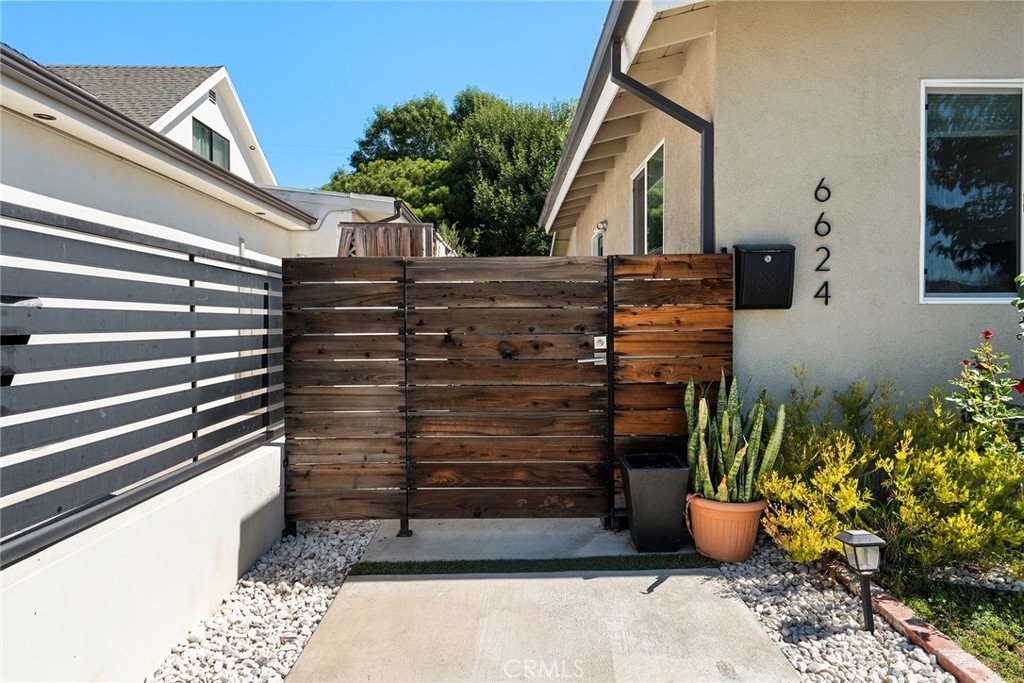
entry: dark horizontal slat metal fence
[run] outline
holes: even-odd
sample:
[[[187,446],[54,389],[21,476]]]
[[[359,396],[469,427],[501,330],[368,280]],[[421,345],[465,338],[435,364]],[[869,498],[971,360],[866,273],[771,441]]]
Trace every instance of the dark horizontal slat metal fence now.
[[[4,567],[276,437],[283,426],[283,377],[280,267],[266,262],[164,238],[146,235],[4,202],[0,208],[0,287],[5,305],[0,310],[2,392],[0,396],[0,550]]]

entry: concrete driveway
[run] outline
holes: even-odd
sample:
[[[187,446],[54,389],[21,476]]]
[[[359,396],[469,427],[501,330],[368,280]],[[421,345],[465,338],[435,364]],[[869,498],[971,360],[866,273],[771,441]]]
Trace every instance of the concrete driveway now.
[[[289,675],[288,683],[319,681],[433,681],[442,682],[481,681],[691,681],[796,682],[799,676],[741,602],[724,594],[721,573],[715,569],[571,573],[397,576],[360,576],[348,578]],[[479,544],[457,527],[453,535],[463,537],[464,553],[448,543],[449,560],[479,554]],[[567,526],[570,537],[580,531]],[[377,560],[387,552],[374,552]],[[547,538],[552,528],[543,527]]]

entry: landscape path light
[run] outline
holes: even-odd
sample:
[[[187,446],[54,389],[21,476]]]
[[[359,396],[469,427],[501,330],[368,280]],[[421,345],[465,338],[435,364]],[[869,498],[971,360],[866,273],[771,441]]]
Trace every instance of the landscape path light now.
[[[847,562],[850,568],[860,576],[862,601],[864,616],[865,630],[874,633],[873,612],[871,599],[870,576],[877,572],[880,566],[881,554],[881,548],[885,545],[885,541],[876,535],[864,530],[846,530],[837,535],[836,539],[842,543]]]

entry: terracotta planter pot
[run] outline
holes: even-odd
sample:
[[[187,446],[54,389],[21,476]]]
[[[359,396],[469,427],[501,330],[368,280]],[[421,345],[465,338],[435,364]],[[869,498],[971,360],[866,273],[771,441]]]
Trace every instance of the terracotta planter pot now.
[[[723,503],[688,494],[687,499],[687,516],[698,552],[707,557],[724,562],[743,562],[751,557],[756,539],[761,515],[768,503],[764,500],[750,503]]]

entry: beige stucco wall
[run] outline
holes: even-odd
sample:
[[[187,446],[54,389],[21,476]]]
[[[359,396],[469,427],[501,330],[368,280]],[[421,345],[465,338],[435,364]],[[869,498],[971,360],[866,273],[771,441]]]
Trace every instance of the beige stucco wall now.
[[[4,185],[38,195],[44,199],[31,203],[38,208],[61,212],[60,201],[138,221],[172,227],[186,233],[228,244],[236,244],[243,238],[249,250],[277,258],[293,255],[290,243],[293,232],[283,229],[248,212],[128,162],[116,155],[57,132],[39,122],[4,109],[0,114],[0,179]]]
[[[919,290],[921,235],[921,81],[936,78],[1024,78],[1024,2],[739,2],[717,2],[715,36],[690,45],[683,74],[664,91],[672,99],[715,121],[716,246],[729,248],[738,243],[789,242],[797,247],[794,299],[792,310],[735,312],[735,367],[737,376],[782,398],[792,384],[791,364],[806,364],[812,380],[835,390],[859,378],[893,377],[907,394],[922,395],[933,387],[945,387],[983,328],[995,330],[1000,347],[1016,352],[1014,372],[1024,375],[1024,346],[1015,341],[1016,317],[1007,304],[921,304]],[[609,219],[608,253],[629,251],[630,175],[661,137],[666,139],[666,247],[674,252],[699,250],[698,135],[660,113],[647,113],[642,133],[636,134],[582,217],[574,253],[589,254],[592,229],[598,220]],[[826,205],[816,202],[812,193],[823,175],[834,193]],[[822,209],[834,228],[827,238],[816,237],[812,229]],[[830,273],[815,273],[819,245],[831,249]],[[827,277],[832,298],[828,307],[812,297]]]
[[[631,202],[631,178],[663,139],[665,146],[665,251],[669,253],[688,253],[699,249],[699,199],[700,175],[699,168],[700,136],[660,111],[652,110],[643,114],[642,131],[629,138],[627,151],[616,159],[615,169],[607,172],[602,185],[581,216],[567,254],[591,255],[591,236],[597,223],[603,220],[609,221],[605,239],[605,254],[632,253]],[[714,93],[714,37],[708,37],[693,42],[686,50],[681,77],[665,84],[660,92],[706,118],[710,117]]]
[[[871,380],[883,375],[897,378],[899,387],[915,395],[945,385],[983,328],[992,328],[1005,347],[1016,347],[1015,372],[1024,368],[1024,347],[1013,340],[1017,319],[1009,305],[920,304],[919,281],[921,238],[921,80],[927,78],[1007,78],[1024,76],[1024,2],[815,2],[809,3],[725,2],[717,5],[716,198],[718,246],[747,242],[789,242],[798,247],[793,309],[785,311],[737,311],[735,319],[736,373],[780,395],[791,384],[790,363],[805,363],[813,380],[835,389],[863,376]],[[816,237],[812,227],[823,208],[834,229],[827,238]],[[812,192],[823,175],[834,193],[825,205],[814,200]],[[831,250],[830,273],[814,273],[822,244]],[[833,297],[827,307],[812,297],[827,277]]]

